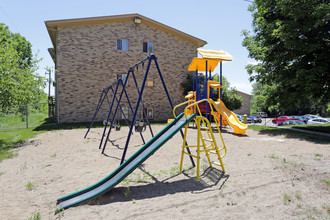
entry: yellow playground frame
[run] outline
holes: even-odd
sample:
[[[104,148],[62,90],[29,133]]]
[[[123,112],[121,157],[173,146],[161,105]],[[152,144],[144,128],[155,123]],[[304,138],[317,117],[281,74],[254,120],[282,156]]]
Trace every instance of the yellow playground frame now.
[[[187,105],[184,110],[184,114],[186,118],[194,112],[190,110],[192,110],[194,106],[197,110],[196,113],[197,115],[194,120],[197,127],[197,145],[187,145],[186,139],[187,139],[188,128],[188,124],[185,126],[184,137],[181,154],[180,171],[182,171],[184,155],[186,154],[193,157],[197,159],[197,181],[199,181],[200,173],[200,165],[201,153],[205,152],[208,162],[210,166],[215,165],[221,166],[224,173],[225,171],[224,165],[222,159],[226,154],[227,150],[219,127],[219,123],[214,110],[211,103],[208,99],[204,99],[196,102],[195,100],[191,99],[178,105],[174,107],[173,112],[174,117],[176,118],[175,110],[179,107],[185,105]],[[208,102],[212,114],[218,131],[222,142],[222,146],[220,149],[218,146],[210,122],[207,118],[203,116],[199,107],[198,104],[204,102]],[[192,155],[194,154],[186,152],[186,148],[195,148],[198,155]],[[211,161],[210,154],[215,154],[219,162],[215,161]],[[202,130],[206,131],[206,138],[204,133],[204,137]]]

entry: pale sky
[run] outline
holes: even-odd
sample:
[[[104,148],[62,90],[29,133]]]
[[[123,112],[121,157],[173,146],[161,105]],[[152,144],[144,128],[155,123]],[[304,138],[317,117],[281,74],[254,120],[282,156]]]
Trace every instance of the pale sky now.
[[[49,36],[43,21],[52,20],[91,17],[137,13],[179,30],[208,42],[202,49],[223,50],[232,55],[233,61],[223,63],[223,74],[228,80],[231,86],[240,91],[251,94],[252,89],[245,66],[249,63],[256,61],[248,58],[248,52],[246,48],[242,46],[243,37],[241,35],[242,29],[251,30],[252,17],[251,13],[247,10],[249,2],[242,0],[205,0],[201,1],[193,0],[178,0],[156,1],[142,0],[138,1],[134,0],[123,0],[119,1],[105,0],[70,0],[59,0],[55,1],[43,0],[22,1],[18,0],[0,0],[0,23],[5,23],[13,33],[19,33],[27,39],[33,46],[33,54],[38,53],[38,58],[42,58],[38,72],[41,75],[45,76],[45,67],[55,67],[47,49],[53,47]],[[216,68],[215,73],[219,73],[219,68]]]

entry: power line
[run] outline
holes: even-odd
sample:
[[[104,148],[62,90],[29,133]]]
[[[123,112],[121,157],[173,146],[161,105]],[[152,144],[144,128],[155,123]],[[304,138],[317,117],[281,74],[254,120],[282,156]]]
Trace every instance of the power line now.
[[[9,17],[1,6],[0,5],[0,9],[4,15],[13,26],[18,32],[20,32],[16,25],[15,24]]]

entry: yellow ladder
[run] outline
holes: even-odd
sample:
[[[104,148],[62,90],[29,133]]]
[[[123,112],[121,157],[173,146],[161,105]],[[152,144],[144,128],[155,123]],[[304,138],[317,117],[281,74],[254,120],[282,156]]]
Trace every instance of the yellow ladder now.
[[[202,116],[196,116],[195,121],[197,128],[197,145],[186,145],[186,141],[187,135],[188,125],[185,126],[184,139],[182,147],[182,150],[180,166],[180,171],[182,171],[183,159],[185,154],[189,155],[197,159],[197,181],[199,181],[200,171],[200,163],[201,155],[200,157],[201,152],[205,152],[210,166],[215,165],[221,166],[224,173],[225,169],[222,160],[226,153],[226,148],[223,140],[222,135],[218,128],[223,147],[219,148],[216,142],[212,129],[211,125],[208,119]],[[197,148],[197,155],[190,154],[186,152],[186,148]],[[210,154],[215,154],[219,162],[211,161]],[[203,136],[202,130],[206,130],[206,137]]]

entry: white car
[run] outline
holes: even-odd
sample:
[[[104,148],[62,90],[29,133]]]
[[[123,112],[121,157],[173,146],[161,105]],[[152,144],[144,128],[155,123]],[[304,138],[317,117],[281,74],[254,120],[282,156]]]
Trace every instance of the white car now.
[[[308,120],[307,124],[321,124],[328,123],[330,122],[326,119],[320,118],[315,118]]]

